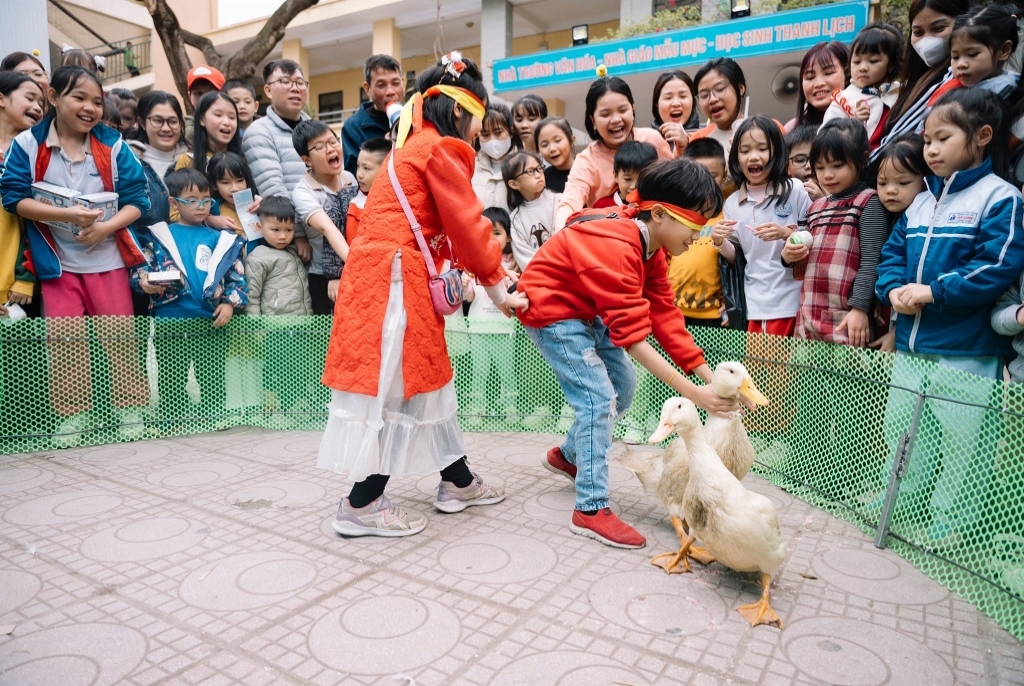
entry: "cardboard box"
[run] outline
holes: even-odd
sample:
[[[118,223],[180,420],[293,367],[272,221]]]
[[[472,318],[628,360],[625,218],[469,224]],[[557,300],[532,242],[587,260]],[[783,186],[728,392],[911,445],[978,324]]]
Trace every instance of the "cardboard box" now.
[[[91,209],[100,209],[104,211],[103,216],[97,221],[106,221],[115,215],[118,209],[118,194],[113,192],[104,192],[84,195],[77,191],[44,182],[37,182],[32,185],[34,199],[45,204],[61,208],[69,208],[78,205]],[[50,227],[63,230],[77,235],[82,231],[82,227],[70,222],[52,221],[45,223]]]
[[[149,272],[148,280],[150,284],[157,285],[180,282],[181,280],[181,274],[179,270],[175,269],[169,269],[163,271],[153,272]]]

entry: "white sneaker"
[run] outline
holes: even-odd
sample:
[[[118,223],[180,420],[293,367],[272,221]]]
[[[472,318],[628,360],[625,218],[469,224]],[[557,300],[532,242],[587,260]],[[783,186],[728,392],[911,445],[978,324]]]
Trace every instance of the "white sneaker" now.
[[[560,417],[556,425],[556,431],[559,433],[567,433],[572,426],[575,420],[575,414],[573,409],[570,405],[566,404],[561,408]]]
[[[127,407],[118,409],[118,412],[120,421],[119,434],[122,439],[128,441],[133,441],[142,439],[147,436],[146,417],[142,408],[138,407]]]
[[[347,497],[341,500],[336,518],[332,524],[335,531],[346,536],[368,536],[399,537],[412,535],[421,532],[426,526],[427,520],[420,512],[408,511],[392,504],[385,494],[363,508],[352,508]]]
[[[495,487],[487,483],[477,474],[473,473],[473,482],[464,488],[457,488],[453,483],[442,480],[438,488],[438,493],[434,504],[436,508],[444,512],[452,513],[460,512],[471,506],[497,504],[506,498],[504,487]]]
[[[88,429],[92,428],[91,418],[88,412],[81,412],[64,419],[59,426],[57,430],[51,438],[51,444],[57,449],[75,447],[79,445],[82,439],[82,432]]]

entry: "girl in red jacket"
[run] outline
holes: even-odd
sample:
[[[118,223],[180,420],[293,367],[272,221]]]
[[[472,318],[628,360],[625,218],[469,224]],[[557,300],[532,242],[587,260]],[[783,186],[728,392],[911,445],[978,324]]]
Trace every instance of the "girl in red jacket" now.
[[[518,283],[517,291],[527,296],[531,307],[518,315],[538,349],[550,365],[577,417],[563,445],[549,450],[544,466],[575,481],[577,496],[570,529],[614,547],[637,548],[645,545],[645,537],[621,520],[609,509],[607,452],[610,447],[614,422],[629,409],[637,382],[626,352],[673,390],[711,412],[731,412],[738,408],[734,402],[718,397],[709,386],[696,386],[664,359],[646,340],[651,332],[682,371],[710,382],[712,373],[686,327],[668,280],[664,250],[673,255],[681,255],[698,236],[707,220],[721,212],[722,192],[706,169],[686,158],[652,164],[642,172],[632,199],[636,207],[613,208],[614,216],[575,215],[563,230],[551,237],[532,259]]]
[[[460,427],[453,375],[445,342],[443,317],[434,311],[428,288],[427,258],[439,273],[445,260],[456,260],[474,275],[503,314],[526,303],[520,294],[508,295],[500,248],[471,185],[475,154],[469,144],[479,133],[488,97],[477,66],[454,51],[418,76],[418,91],[403,111],[396,143],[367,197],[358,237],[352,244],[340,284],[323,380],[332,390],[328,422],[320,448],[318,465],[349,476],[356,484],[341,502],[333,528],[343,535],[404,536],[417,533],[427,525],[424,515],[394,506],[383,493],[390,475],[442,473],[435,508],[456,513],[469,506],[494,504],[504,499],[504,488],[491,485],[468,469]],[[389,175],[392,162],[394,174],[426,241],[424,257]]]

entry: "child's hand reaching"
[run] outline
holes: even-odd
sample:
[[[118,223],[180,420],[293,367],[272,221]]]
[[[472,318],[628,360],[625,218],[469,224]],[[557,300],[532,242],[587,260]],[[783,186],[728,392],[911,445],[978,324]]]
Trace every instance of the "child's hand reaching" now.
[[[783,261],[787,264],[791,265],[806,259],[809,253],[809,246],[804,244],[797,244],[791,243],[787,240],[781,254]]]
[[[867,313],[861,310],[855,308],[848,312],[845,316],[837,328],[836,332],[846,331],[850,341],[850,345],[854,347],[863,347],[868,344],[870,336],[870,328],[869,319]]]
[[[811,200],[814,201],[824,197],[824,193],[820,188],[814,179],[808,179],[803,182],[804,188]]]
[[[140,277],[139,284],[144,293],[151,295],[162,296],[165,291],[165,287],[151,284],[149,281],[149,276],[148,272],[143,272]]]
[[[526,295],[517,291],[511,294],[507,295],[505,301],[496,307],[507,317],[511,317],[515,315],[516,311],[521,312],[525,312],[529,306],[529,301]]]
[[[711,240],[716,247],[721,247],[727,239],[735,233],[737,224],[735,220],[727,220],[723,219],[713,226],[711,234]]]
[[[867,98],[866,98],[859,101],[856,107],[855,114],[854,113],[855,118],[866,124],[870,118],[871,110]]]
[[[223,215],[209,215],[205,221],[207,227],[219,230],[228,230],[237,232],[239,228],[231,218]]]
[[[893,329],[876,340],[868,344],[868,347],[877,349],[883,352],[894,353],[896,349],[895,346],[896,331]]]
[[[754,234],[763,241],[767,242],[771,241],[788,239],[790,235],[794,232],[794,228],[784,227],[776,223],[769,222],[753,227]]]
[[[216,329],[222,327],[228,324],[233,314],[234,309],[232,305],[228,303],[222,303],[213,311],[213,325]]]
[[[245,210],[251,214],[257,214],[261,201],[261,196],[256,195],[253,202]]]

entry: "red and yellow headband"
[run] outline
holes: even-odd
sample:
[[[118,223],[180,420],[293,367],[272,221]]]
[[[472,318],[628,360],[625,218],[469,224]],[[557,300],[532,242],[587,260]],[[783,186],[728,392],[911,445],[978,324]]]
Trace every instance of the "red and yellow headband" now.
[[[396,143],[396,148],[402,148],[410,133],[419,131],[422,127],[422,107],[423,99],[444,95],[451,98],[462,107],[464,111],[483,122],[486,112],[486,108],[482,101],[469,90],[459,87],[445,84],[430,86],[423,95],[418,93],[411,97],[403,108],[399,119]]]
[[[663,201],[657,201],[641,200],[638,192],[634,189],[626,198],[627,202],[635,204],[639,210],[644,211],[652,210],[657,207],[664,209],[673,219],[694,231],[700,232],[707,222],[707,218],[702,214],[693,210],[686,209]]]

